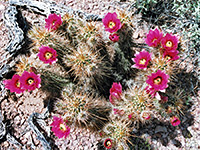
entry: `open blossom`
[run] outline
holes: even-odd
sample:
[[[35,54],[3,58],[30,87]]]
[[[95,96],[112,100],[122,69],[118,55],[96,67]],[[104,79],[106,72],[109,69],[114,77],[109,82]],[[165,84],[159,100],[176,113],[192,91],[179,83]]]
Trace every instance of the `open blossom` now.
[[[144,120],[149,120],[151,118],[151,114],[147,111],[142,111],[141,115],[140,116],[141,119]]]
[[[120,99],[121,97],[122,91],[122,87],[120,83],[116,83],[114,82],[111,89],[110,90],[110,94],[109,99],[110,101],[114,106],[115,102],[114,103],[115,99]]]
[[[104,143],[105,148],[109,149],[112,148],[112,140],[109,138],[105,140]]]
[[[161,33],[157,28],[154,30],[150,30],[148,34],[146,36],[147,38],[145,40],[146,44],[151,47],[157,47],[160,43],[160,42],[163,37],[162,31]]]
[[[173,51],[164,51],[163,56],[167,61],[174,60],[176,60],[180,58],[178,55],[179,51],[175,50],[171,50]]]
[[[172,34],[167,33],[165,36],[165,37],[162,38],[161,43],[163,48],[168,51],[175,50],[177,49],[178,45],[178,41],[179,41],[177,36],[176,36]]]
[[[178,126],[181,122],[178,117],[174,116],[170,118],[170,121],[173,126]]]
[[[40,75],[36,75],[34,72],[30,72],[24,71],[19,80],[22,88],[29,91],[34,90],[37,88],[40,88],[41,85],[40,84],[41,82]]]
[[[57,29],[62,23],[61,15],[57,16],[59,15],[54,14],[50,14],[46,20],[45,18],[46,25],[45,23],[45,28],[49,30],[49,31],[53,30],[57,30]]]
[[[165,89],[169,86],[167,85],[168,81],[169,75],[165,74],[165,72],[160,70],[159,69],[156,73],[152,73],[150,77],[149,75],[148,78],[146,81],[151,87],[157,91],[160,91]]]
[[[16,74],[14,75],[13,75],[12,79],[2,81],[4,82],[2,83],[6,86],[4,87],[10,90],[10,92],[16,92],[18,94],[22,93],[23,91],[24,93],[24,89],[21,88],[20,80],[19,82],[20,76]]]
[[[114,11],[114,13],[107,13],[103,19],[102,18],[103,25],[104,23],[105,30],[111,33],[116,32],[121,28],[121,23],[119,19],[118,20],[117,15]]]
[[[119,37],[116,33],[114,34],[110,34],[109,39],[114,42],[115,42],[119,41]]]
[[[131,67],[139,69],[143,69],[147,68],[148,65],[151,60],[151,54],[148,52],[144,50],[143,50],[140,52],[135,54],[135,58],[132,58],[133,62],[135,62],[135,64],[131,66]]]
[[[51,129],[58,138],[62,138],[62,137],[66,138],[70,133],[70,128],[69,128],[61,117],[53,116],[53,122],[49,125],[52,126],[52,129]]]
[[[57,58],[55,57],[57,57],[57,53],[55,49],[54,51],[54,49],[47,46],[43,46],[43,44],[39,49],[39,51],[38,56],[40,60],[47,64],[48,62],[51,66],[52,63],[56,62]]]

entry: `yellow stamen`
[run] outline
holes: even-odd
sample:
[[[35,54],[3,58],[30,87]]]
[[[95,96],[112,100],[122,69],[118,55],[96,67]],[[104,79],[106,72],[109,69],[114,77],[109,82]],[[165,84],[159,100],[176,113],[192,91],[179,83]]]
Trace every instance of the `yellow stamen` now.
[[[152,42],[156,41],[158,39],[155,38],[155,40],[154,38]]]
[[[60,130],[62,131],[66,131],[67,129],[65,125],[64,124],[60,124]]]
[[[34,83],[34,81],[31,77],[30,79],[28,79],[27,83],[30,85]]]
[[[20,85],[20,83],[21,82],[17,81],[16,85],[19,89]]]
[[[53,55],[51,52],[46,52],[45,55],[45,57],[47,60],[51,58]]]
[[[112,144],[111,141],[107,141],[106,144],[109,148]]]
[[[174,44],[170,41],[167,41],[166,44],[167,47],[172,47],[173,45]]]
[[[112,29],[115,25],[115,23],[111,21],[110,23],[109,21],[109,28],[111,28]]]
[[[55,21],[54,22],[53,20],[52,25],[55,25]]]
[[[145,60],[144,58],[140,60],[139,63],[140,64],[144,65],[146,62],[146,58]]]
[[[154,79],[154,84],[159,85],[161,83],[162,79],[159,77],[158,77]]]

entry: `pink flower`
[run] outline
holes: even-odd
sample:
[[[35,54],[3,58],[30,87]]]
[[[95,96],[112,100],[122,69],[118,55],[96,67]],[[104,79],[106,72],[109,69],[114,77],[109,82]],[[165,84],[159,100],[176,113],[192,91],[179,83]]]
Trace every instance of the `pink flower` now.
[[[178,126],[181,122],[178,117],[174,116],[170,118],[170,121],[173,126]]]
[[[66,138],[70,133],[70,129],[66,124],[61,117],[53,116],[53,121],[50,125],[51,127],[52,125],[52,127],[51,131],[54,132],[55,136],[59,137],[57,138],[62,138],[62,137]]]
[[[6,86],[4,87],[10,90],[10,92],[16,92],[18,94],[22,93],[23,91],[24,93],[24,89],[21,88],[20,80],[19,82],[20,76],[16,74],[14,75],[13,75],[12,79],[2,81],[4,82],[2,83]]]
[[[104,23],[105,30],[111,33],[116,32],[121,28],[121,23],[119,19],[118,20],[117,15],[114,11],[114,13],[107,13],[106,16],[102,19],[103,25]]]
[[[43,46],[43,44],[39,49],[39,51],[38,56],[40,60],[47,64],[48,62],[51,66],[51,64],[57,61],[57,53],[55,49],[54,51],[54,49],[47,46]]]
[[[128,115],[128,118],[131,120],[133,116],[134,113],[132,113]]]
[[[114,42],[115,42],[119,41],[119,37],[116,33],[114,34],[110,34],[109,39]]]
[[[105,140],[104,143],[105,148],[110,149],[112,146],[112,140],[109,138]]]
[[[146,81],[151,87],[157,91],[160,91],[165,89],[169,86],[167,85],[168,81],[169,75],[165,74],[165,72],[160,70],[159,69],[156,73],[152,73],[150,77],[149,75],[148,78]]]
[[[163,48],[168,51],[175,50],[177,49],[178,45],[178,37],[172,34],[167,33],[165,36],[165,37],[162,38],[161,43]]]
[[[146,44],[151,47],[157,47],[160,43],[160,42],[163,37],[162,31],[161,33],[157,28],[153,31],[154,30],[150,30],[148,34],[146,35],[147,37],[145,40]]]
[[[114,100],[116,99],[120,99],[121,97],[122,91],[122,87],[120,83],[116,83],[114,82],[111,89],[110,90],[110,94],[109,98],[110,102],[114,105],[115,104]]]
[[[114,108],[113,110],[115,115],[119,114],[117,115],[122,116],[124,114],[124,110],[123,109],[121,110]]]
[[[57,29],[62,23],[61,15],[57,16],[59,15],[54,14],[50,14],[46,20],[45,18],[46,25],[45,23],[45,28],[49,30],[49,31],[56,30],[57,30]]]
[[[144,111],[142,112],[140,117],[145,120],[149,120],[151,118],[151,114],[149,113],[150,112]]]
[[[34,72],[30,72],[30,73],[26,71],[24,71],[19,80],[22,88],[29,91],[34,90],[37,88],[40,88],[41,85],[40,84],[41,82],[40,75],[36,75]]]
[[[176,50],[172,50],[174,51],[164,51],[163,55],[164,59],[165,57],[167,61],[174,60],[176,60],[180,58],[177,54],[180,52]]]
[[[148,65],[151,60],[151,54],[148,52],[144,50],[139,53],[136,53],[135,56],[135,58],[132,58],[133,62],[135,62],[135,64],[131,66],[131,67],[139,69],[146,69]]]

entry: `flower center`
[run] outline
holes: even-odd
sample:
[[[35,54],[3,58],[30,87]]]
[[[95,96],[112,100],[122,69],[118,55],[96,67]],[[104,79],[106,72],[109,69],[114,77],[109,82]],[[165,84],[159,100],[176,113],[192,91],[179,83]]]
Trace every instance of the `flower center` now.
[[[174,122],[172,123],[176,123],[178,120],[178,119],[176,119],[172,121]]]
[[[109,147],[112,145],[111,141],[110,140],[106,142],[106,146]]]
[[[45,55],[45,57],[47,60],[51,58],[53,55],[51,52],[46,52]]]
[[[16,83],[16,87],[20,88],[18,87],[20,87],[20,82],[18,80]]]
[[[167,41],[166,44],[167,47],[172,47],[173,45],[174,44],[170,41]]]
[[[161,77],[158,77],[154,79],[154,84],[159,85],[160,84],[162,80]]]
[[[115,23],[111,21],[110,23],[109,21],[109,28],[113,28],[115,25]]]
[[[146,62],[146,58],[145,60],[144,58],[140,60],[139,63],[139,64],[144,65]]]
[[[60,124],[60,130],[64,132],[65,131],[67,130],[66,126],[64,124]]]
[[[154,38],[152,41],[152,43],[158,39]]]
[[[53,27],[54,26],[56,21],[54,20],[52,23]]]
[[[31,77],[30,79],[28,79],[27,83],[30,85],[34,83],[34,81]]]

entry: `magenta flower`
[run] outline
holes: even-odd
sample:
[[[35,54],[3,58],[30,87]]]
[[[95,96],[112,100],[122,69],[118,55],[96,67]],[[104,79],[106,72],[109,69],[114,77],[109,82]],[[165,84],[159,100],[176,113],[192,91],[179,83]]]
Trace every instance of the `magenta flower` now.
[[[152,73],[150,77],[149,75],[148,78],[146,81],[151,87],[157,91],[160,91],[165,89],[169,86],[167,85],[168,81],[169,75],[165,74],[165,72],[160,70],[159,69],[156,73]]]
[[[121,110],[114,108],[113,110],[115,115],[120,115],[121,116],[125,113],[123,109]]]
[[[169,97],[165,96],[160,95],[160,103],[164,103],[168,102],[168,98]]]
[[[24,71],[19,80],[22,88],[29,91],[34,90],[37,88],[40,88],[41,85],[40,84],[41,82],[40,75],[36,75],[34,72],[30,72]]]
[[[114,34],[110,34],[109,39],[114,42],[115,42],[119,41],[119,37],[116,33]]]
[[[135,56],[135,58],[132,58],[133,62],[135,62],[135,64],[131,66],[131,67],[139,69],[146,69],[148,65],[151,60],[151,54],[148,52],[144,50],[139,53],[136,53]]]
[[[4,87],[10,90],[10,92],[16,92],[18,94],[22,93],[23,91],[24,93],[24,89],[21,88],[20,80],[19,82],[20,76],[16,74],[14,75],[13,75],[12,79],[2,81],[4,82],[2,83],[6,86]]]
[[[53,121],[50,125],[51,127],[52,125],[52,127],[51,131],[54,132],[55,136],[59,137],[57,138],[62,138],[62,137],[66,138],[70,133],[70,128],[69,128],[61,117],[53,116]]]
[[[178,37],[172,34],[167,33],[165,36],[165,37],[162,38],[161,43],[163,48],[168,51],[175,50],[177,49],[178,45]]]
[[[38,56],[40,60],[47,64],[48,62],[51,66],[51,64],[57,61],[57,53],[55,49],[54,51],[54,49],[47,46],[43,46],[43,44],[39,49],[39,51]]]
[[[140,117],[145,120],[149,120],[151,118],[151,114],[149,113],[150,112],[144,111],[142,112]]]
[[[147,38],[145,40],[146,44],[151,47],[157,47],[160,43],[160,42],[163,37],[162,31],[161,33],[157,28],[154,30],[150,30],[148,34],[146,36]]]
[[[115,102],[114,103],[115,99],[120,99],[121,97],[122,91],[122,87],[120,83],[116,83],[114,82],[111,89],[110,90],[110,94],[109,99],[110,101],[114,106]]]
[[[178,117],[174,116],[170,118],[170,121],[173,126],[178,126],[181,122]]]
[[[171,50],[173,51],[164,51],[163,56],[167,61],[174,60],[176,60],[180,58],[178,55],[179,51],[175,50]]]
[[[107,13],[103,19],[102,18],[103,25],[104,23],[105,30],[111,33],[116,32],[121,28],[121,23],[119,19],[118,20],[117,15],[114,11],[114,13]]]
[[[112,148],[112,140],[109,138],[105,140],[104,143],[105,148],[109,149]]]
[[[56,30],[57,30],[57,29],[62,23],[61,15],[57,16],[59,15],[54,14],[50,14],[46,20],[45,18],[46,25],[45,23],[45,28],[49,30],[49,31]]]

